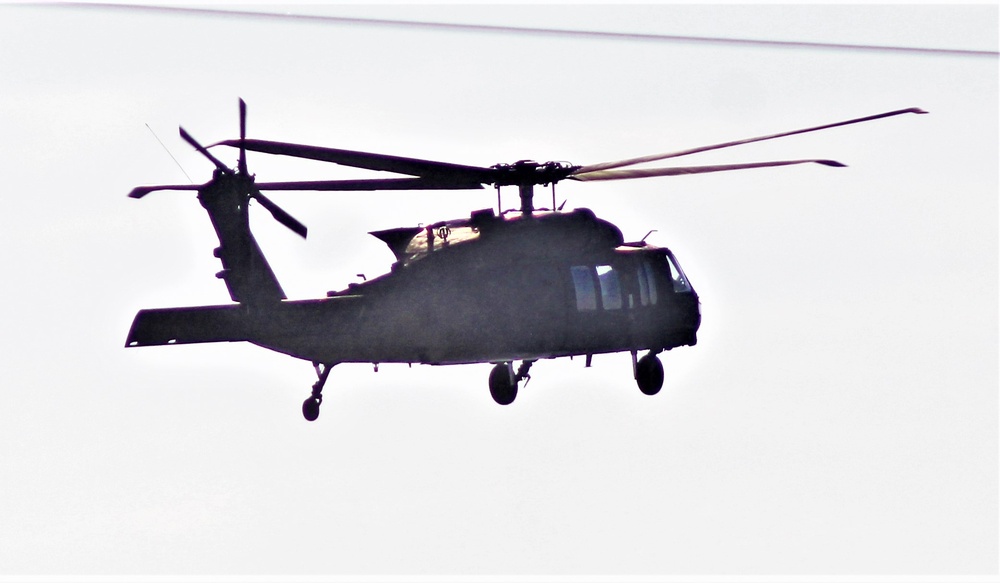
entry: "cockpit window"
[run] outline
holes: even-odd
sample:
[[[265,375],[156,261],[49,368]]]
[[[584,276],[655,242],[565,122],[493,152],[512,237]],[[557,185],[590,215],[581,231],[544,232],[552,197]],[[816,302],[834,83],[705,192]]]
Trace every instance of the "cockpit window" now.
[[[617,272],[610,265],[599,265],[596,269],[601,289],[602,304],[605,310],[616,310],[621,309],[623,304],[620,280]]]
[[[597,300],[595,284],[592,274],[592,268],[588,266],[572,266],[571,271],[576,297],[577,309],[581,311],[592,311],[597,309]]]
[[[648,261],[642,261],[638,274],[640,297],[640,302],[642,306],[655,305],[657,302],[657,291],[656,282],[652,266]]]

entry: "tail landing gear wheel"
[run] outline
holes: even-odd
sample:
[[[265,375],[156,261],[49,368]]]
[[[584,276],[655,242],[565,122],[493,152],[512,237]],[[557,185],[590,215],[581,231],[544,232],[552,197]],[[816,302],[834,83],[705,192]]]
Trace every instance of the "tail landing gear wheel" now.
[[[654,395],[658,393],[662,387],[664,379],[664,373],[662,364],[655,354],[650,353],[640,359],[636,363],[636,381],[639,388],[645,395]]]
[[[303,402],[302,409],[304,418],[308,421],[314,421],[319,417],[321,399],[314,397],[309,397]]]
[[[491,394],[496,403],[503,405],[507,405],[513,402],[516,398],[518,386],[517,382],[514,378],[510,363],[499,363],[492,370],[489,377],[489,385]]]

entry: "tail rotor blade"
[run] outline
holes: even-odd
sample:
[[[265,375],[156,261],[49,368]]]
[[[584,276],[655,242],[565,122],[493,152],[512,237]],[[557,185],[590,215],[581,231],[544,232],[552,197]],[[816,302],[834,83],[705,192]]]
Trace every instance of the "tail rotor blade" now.
[[[246,149],[245,145],[246,135],[246,129],[247,107],[245,101],[241,98],[239,101],[240,135],[238,170],[241,174],[247,174],[248,172],[246,161]]]
[[[226,166],[209,152],[206,148],[199,143],[182,127],[179,128],[181,137],[215,165],[218,169],[224,172],[229,172],[229,168]]]
[[[134,188],[128,195],[130,198],[139,199],[152,192],[164,190],[185,191],[196,191],[203,187],[199,185],[185,184],[187,185],[170,185],[148,186],[142,186]]]
[[[289,214],[268,198],[261,193],[258,188],[254,188],[252,195],[264,208],[268,210],[277,221],[302,237],[307,238],[307,227]]]

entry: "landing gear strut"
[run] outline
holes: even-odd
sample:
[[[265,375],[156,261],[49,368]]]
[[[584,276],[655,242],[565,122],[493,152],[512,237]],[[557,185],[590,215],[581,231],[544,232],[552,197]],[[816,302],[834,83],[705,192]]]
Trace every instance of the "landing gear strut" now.
[[[534,361],[523,361],[515,375],[511,362],[497,363],[489,375],[489,385],[491,394],[496,403],[503,405],[507,405],[513,402],[517,394],[518,384],[521,380],[530,379],[528,372]]]
[[[656,355],[652,351],[636,361],[636,352],[632,352],[635,376],[635,379],[640,390],[647,395],[654,395],[658,393],[663,385],[664,377],[664,372],[662,364]]]
[[[303,416],[308,421],[315,421],[319,415],[320,404],[322,403],[322,389],[326,382],[330,372],[334,365],[315,362],[313,364],[319,380],[312,386],[312,395],[304,401],[302,407]]]

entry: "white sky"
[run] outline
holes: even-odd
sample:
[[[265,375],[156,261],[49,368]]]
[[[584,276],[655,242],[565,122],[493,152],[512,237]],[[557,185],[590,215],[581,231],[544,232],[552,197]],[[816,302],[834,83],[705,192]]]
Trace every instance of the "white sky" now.
[[[553,38],[32,6],[0,6],[0,157],[4,187],[0,380],[0,576],[51,575],[627,575],[680,580],[703,575],[984,576],[998,573],[998,70],[996,57],[965,57]],[[618,224],[630,240],[657,228],[650,240],[674,250],[703,300],[700,344],[663,354],[667,383],[655,398],[637,391],[626,354],[537,363],[513,406],[497,407],[485,386],[490,366],[426,367],[343,365],[332,373],[319,422],[306,423],[299,410],[315,377],[309,364],[244,344],[123,349],[125,334],[138,308],[225,303],[210,223],[191,193],[156,193],[138,202],[124,196],[136,185],[187,181],[145,126],[149,125],[197,183],[208,179],[212,167],[176,136],[179,123],[205,144],[237,136],[237,98],[249,101],[249,136],[487,166],[526,158],[586,164],[749,137],[915,106],[931,111],[685,159],[683,164],[833,157],[849,168],[807,166],[617,183],[562,184],[556,195]],[[997,5],[779,6],[355,6],[305,6],[300,12],[573,29],[998,50]],[[496,203],[491,189],[476,193],[274,194],[272,198],[311,228],[305,243],[263,215],[255,223],[261,245],[291,298],[316,297],[387,270],[393,257],[368,231],[455,218]],[[250,155],[250,168],[262,181],[357,176],[331,165]]]

